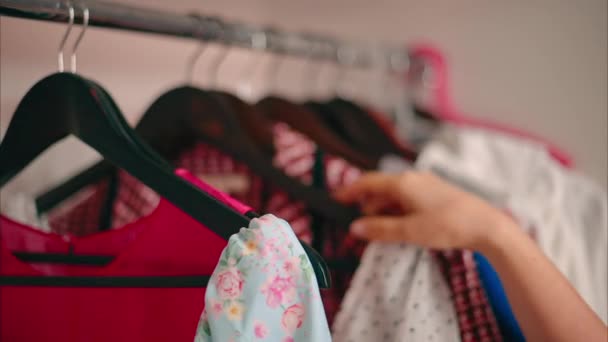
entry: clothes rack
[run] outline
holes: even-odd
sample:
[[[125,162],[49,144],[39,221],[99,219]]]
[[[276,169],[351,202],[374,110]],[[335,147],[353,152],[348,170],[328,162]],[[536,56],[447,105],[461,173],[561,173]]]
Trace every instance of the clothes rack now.
[[[74,7],[75,23],[82,23],[83,9],[88,8],[90,15],[89,26],[101,27],[172,36],[189,39],[194,39],[251,49],[261,49],[267,52],[330,62],[349,67],[372,68],[384,67],[389,71],[403,71],[409,64],[409,54],[404,47],[368,45],[340,40],[333,37],[315,34],[287,32],[267,27],[258,27],[235,22],[229,22],[219,18],[189,14],[178,14],[109,2],[90,1],[32,0],[0,0],[0,15],[47,21],[67,23],[70,4]]]

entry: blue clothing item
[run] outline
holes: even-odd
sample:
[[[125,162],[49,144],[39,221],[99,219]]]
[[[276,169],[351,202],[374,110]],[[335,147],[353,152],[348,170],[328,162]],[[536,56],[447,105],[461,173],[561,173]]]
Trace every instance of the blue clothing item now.
[[[284,342],[313,341],[326,342],[332,340],[315,275],[307,255],[287,222],[272,215],[265,215],[251,220],[249,228],[242,228],[239,233],[232,235],[212,275],[205,294],[205,308],[196,331],[195,342],[271,341]]]
[[[498,275],[489,262],[483,255],[475,252],[474,257],[477,267],[479,275],[500,329],[502,335],[505,341],[521,342],[525,342],[525,338],[513,313],[501,282]]]

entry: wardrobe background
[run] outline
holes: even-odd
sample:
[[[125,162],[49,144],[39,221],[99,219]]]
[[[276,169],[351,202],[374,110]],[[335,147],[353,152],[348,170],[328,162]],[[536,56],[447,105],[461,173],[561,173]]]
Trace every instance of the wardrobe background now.
[[[510,1],[506,2],[434,0],[423,3],[399,0],[318,0],[296,1],[266,0],[186,0],[169,2],[161,0],[129,0],[124,3],[178,12],[194,11],[255,24],[271,24],[286,30],[301,30],[334,34],[348,39],[397,43],[430,42],[440,47],[449,58],[454,99],[464,111],[479,116],[503,121],[543,135],[559,144],[573,155],[580,168],[606,187],[608,170],[608,122],[607,85],[608,31],[607,23],[608,3],[604,0],[569,1],[565,0]],[[197,45],[192,41],[158,36],[95,28],[89,28],[78,51],[78,71],[98,81],[108,89],[131,122],[135,122],[154,98],[167,88],[184,82],[185,63]],[[66,25],[0,17],[0,130],[3,134],[14,110],[24,93],[40,78],[56,70],[56,50]],[[13,191],[37,192],[97,158],[96,154],[73,139],[57,145],[36,161],[7,188]],[[248,71],[246,60],[252,56],[250,51],[231,51],[219,74],[219,86],[234,90],[249,79],[255,90],[263,93],[267,78],[262,65]],[[311,66],[301,60],[285,60],[278,75],[278,86],[283,93],[299,96],[310,93],[301,86],[306,83],[301,74]],[[196,84],[209,84],[209,65],[217,48],[212,47],[200,58],[195,77]],[[361,79],[356,94],[373,96],[374,83],[360,73],[350,73],[351,77]],[[330,68],[326,66],[314,93],[329,91]],[[254,57],[272,61],[259,54]]]

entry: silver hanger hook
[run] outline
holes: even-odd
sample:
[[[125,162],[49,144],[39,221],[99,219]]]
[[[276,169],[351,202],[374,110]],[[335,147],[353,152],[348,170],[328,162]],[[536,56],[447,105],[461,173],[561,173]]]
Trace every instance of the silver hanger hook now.
[[[192,84],[194,79],[194,72],[196,63],[205,50],[206,49],[206,45],[201,42],[197,47],[197,48],[194,52],[189,58],[186,69],[186,79],[188,84]]]
[[[219,83],[219,70],[229,53],[231,48],[229,44],[224,47],[220,46],[220,51],[215,57],[211,64],[211,68],[209,72],[210,76],[211,83],[210,87],[217,88]],[[218,41],[222,44],[226,37],[230,38],[228,34],[232,32],[227,32],[227,27],[220,20],[216,21],[217,26],[217,30]]]
[[[314,98],[314,94],[322,64],[314,60],[314,53],[323,48],[322,43],[314,42],[309,53],[305,58],[307,58],[305,66],[303,68],[302,83],[305,94],[304,95],[312,94]]]
[[[392,64],[392,56],[382,52],[380,48],[372,49],[373,53],[372,65],[374,69],[374,74],[373,76],[378,84],[372,85],[374,87],[369,91],[372,93],[377,105],[384,106],[390,106],[392,100],[390,95],[391,91],[391,80],[393,71]]]
[[[331,87],[332,90],[333,88],[333,95],[337,97],[341,95],[340,92],[340,87],[344,78],[346,71],[345,72],[345,67],[340,64],[341,63],[336,63],[336,68],[337,68],[333,83]]]
[[[82,4],[81,5],[83,16],[82,29],[79,35],[74,43],[72,48],[71,61],[71,72],[76,74],[77,66],[76,51],[80,43],[89,24],[90,12],[87,6]]]
[[[188,84],[192,84],[194,79],[194,72],[196,64],[200,57],[206,49],[207,45],[203,41],[203,36],[202,38],[203,30],[204,25],[202,16],[197,15],[193,15],[192,17],[199,22],[199,28],[196,36],[200,41],[196,49],[193,54],[189,57],[188,62],[186,66],[186,79]]]
[[[308,66],[309,72],[304,74],[304,85],[303,87],[310,97],[315,98],[315,93],[317,89],[317,86],[321,69],[322,68],[322,64],[314,60],[310,59],[307,66]]]
[[[238,83],[238,88],[241,94],[245,98],[249,98],[253,96],[253,81],[255,69],[261,62],[263,58],[256,58],[256,56],[251,56],[247,62],[243,64],[241,75],[242,75],[242,79]],[[268,47],[268,40],[266,32],[263,30],[259,30],[251,33],[250,47],[255,51],[265,51]]]
[[[281,67],[286,59],[286,57],[280,53],[276,54],[268,54],[268,63],[265,77],[267,85],[266,89],[269,94],[279,88],[279,72]],[[284,39],[276,29],[270,27],[265,30],[266,39],[267,43],[271,47],[275,45],[275,41],[279,41],[279,43]]]
[[[337,46],[336,51],[336,57],[337,71],[333,86],[335,96],[339,96],[343,95],[341,89],[340,89],[345,78],[348,66],[355,59],[354,52],[346,47],[342,46]]]
[[[212,83],[210,87],[217,88],[219,83],[219,71],[222,65],[226,60],[231,48],[229,45],[224,47],[220,47],[220,51],[211,65],[211,69],[210,73],[211,77],[211,81]]]
[[[67,40],[71,32],[73,26],[74,20],[74,8],[69,0],[67,3],[68,7],[68,16],[69,14],[68,28],[64,34],[59,46],[58,51],[58,68],[59,72],[64,72],[64,60],[63,55],[64,55],[63,51]]]
[[[280,54],[269,54],[269,61],[266,72],[267,92],[270,93],[274,91],[279,88],[279,72],[282,65],[285,60],[285,56]]]

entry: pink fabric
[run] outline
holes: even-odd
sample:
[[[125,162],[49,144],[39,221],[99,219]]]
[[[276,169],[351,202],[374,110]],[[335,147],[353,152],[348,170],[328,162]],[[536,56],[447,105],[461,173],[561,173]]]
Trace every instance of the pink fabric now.
[[[124,227],[84,237],[76,237],[45,233],[0,216],[0,276],[20,275],[41,276],[47,275],[66,276],[135,276],[208,275],[212,273],[227,242],[162,198],[157,207],[148,215]],[[189,342],[193,340],[200,314],[204,309],[205,288],[79,288],[2,286],[0,290],[0,340],[13,342],[30,341],[72,342],[89,341],[95,342],[116,341],[178,341]],[[14,257],[12,251],[43,252],[69,252],[116,255],[110,264],[100,267],[68,266],[59,264],[29,264]],[[251,209],[220,194],[217,198],[242,213]],[[208,186],[181,170],[180,175],[201,188],[209,190]]]
[[[252,210],[252,208],[244,204],[233,198],[227,194],[220,191],[214,188],[208,184],[201,180],[195,177],[188,171],[184,169],[179,169],[174,172],[183,178],[188,179],[194,184],[208,194],[240,213],[244,214]]]
[[[554,159],[558,161],[564,166],[573,168],[574,164],[572,157],[553,143],[535,134],[513,127],[504,124],[482,119],[472,117],[457,110],[454,105],[449,93],[449,81],[448,76],[447,63],[442,53],[437,49],[428,45],[421,44],[412,48],[412,56],[422,60],[432,69],[433,97],[433,103],[429,104],[432,114],[436,115],[440,120],[452,123],[459,125],[477,127],[496,131],[532,140],[543,144]]]

